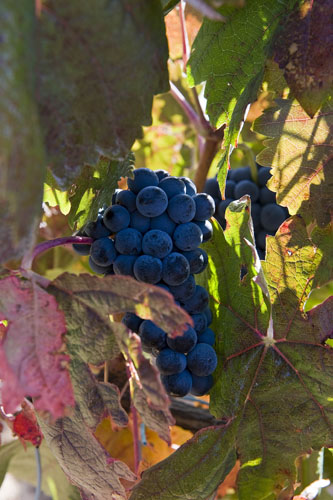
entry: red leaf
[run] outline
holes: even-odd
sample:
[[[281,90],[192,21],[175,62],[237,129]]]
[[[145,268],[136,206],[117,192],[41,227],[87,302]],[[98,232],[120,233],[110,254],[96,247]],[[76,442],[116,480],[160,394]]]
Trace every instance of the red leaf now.
[[[59,310],[55,299],[36,284],[11,276],[0,281],[0,316],[8,320],[8,329],[0,345],[0,376],[3,380],[2,393],[2,401],[7,412],[13,412],[25,396],[34,397],[34,406],[40,411],[48,411],[55,419],[65,414],[65,406],[73,406],[74,402],[73,393],[66,364],[70,358],[61,352],[63,345],[63,335],[66,331],[66,327],[64,314]]]
[[[43,435],[38,424],[34,411],[29,406],[26,402],[25,404],[22,404],[22,410],[16,414],[13,423],[13,432],[22,440],[31,442],[34,446],[39,447],[43,438]]]

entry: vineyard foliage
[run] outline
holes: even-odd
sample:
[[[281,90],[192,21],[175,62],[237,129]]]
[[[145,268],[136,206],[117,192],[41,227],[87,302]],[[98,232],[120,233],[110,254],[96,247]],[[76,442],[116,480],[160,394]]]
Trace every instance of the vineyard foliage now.
[[[333,479],[333,255],[333,184],[332,35],[328,28],[333,9],[330,0],[255,0],[218,2],[163,0],[96,0],[93,9],[89,0],[23,0],[19,2],[4,0],[0,3],[1,49],[0,215],[2,223],[0,254],[0,359],[1,419],[13,427],[17,411],[30,405],[33,431],[39,426],[45,438],[40,448],[44,473],[42,489],[56,498],[95,500],[200,500],[291,499],[316,477],[316,457],[322,461],[319,476]],[[228,205],[225,229],[213,218],[213,238],[203,245],[208,255],[208,267],[196,280],[209,291],[218,360],[208,406],[214,423],[192,433],[175,426],[177,419],[154,364],[142,349],[140,338],[119,321],[127,311],[153,321],[171,337],[180,336],[192,320],[167,291],[126,276],[97,276],[89,269],[87,257],[76,256],[70,246],[61,247],[56,238],[69,237],[109,205],[117,187],[126,188],[126,177],[133,177],[133,169],[142,166],[196,178],[198,164],[217,177],[223,195],[228,169],[250,163],[254,180],[258,164],[272,168],[268,187],[290,214],[274,235],[267,236],[265,261],[259,258],[255,244],[250,197],[246,195]],[[32,482],[33,457],[31,444],[23,456],[21,443],[14,441],[0,446],[0,487],[7,471]],[[329,500],[333,494],[322,489],[320,500]],[[19,438],[34,442],[23,432]]]

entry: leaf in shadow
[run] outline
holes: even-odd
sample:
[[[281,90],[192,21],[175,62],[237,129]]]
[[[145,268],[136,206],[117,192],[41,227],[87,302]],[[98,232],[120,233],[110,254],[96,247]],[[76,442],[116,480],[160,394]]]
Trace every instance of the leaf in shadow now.
[[[122,485],[121,480],[132,481],[136,478],[126,464],[118,460],[113,459],[99,443],[85,424],[83,417],[78,407],[76,407],[72,416],[59,419],[52,425],[39,417],[40,424],[45,438],[50,448],[70,482],[82,490],[87,497],[97,500],[104,500],[108,498],[115,500],[123,500],[127,498],[124,486]]]

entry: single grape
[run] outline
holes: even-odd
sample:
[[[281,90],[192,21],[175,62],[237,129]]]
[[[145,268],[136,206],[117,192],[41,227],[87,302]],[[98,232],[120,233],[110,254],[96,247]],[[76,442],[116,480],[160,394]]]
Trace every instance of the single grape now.
[[[207,327],[207,319],[205,314],[203,313],[199,313],[191,315],[192,321],[193,319],[194,328],[198,334],[202,333]]]
[[[104,225],[102,217],[98,217],[96,221],[91,221],[84,227],[84,231],[87,236],[93,238],[94,240],[110,236],[111,232],[108,228]]]
[[[210,195],[214,199],[220,199],[221,197],[221,195],[217,179],[215,178],[210,178],[206,180],[204,188],[204,192]]]
[[[103,217],[103,221],[105,226],[113,233],[118,232],[128,227],[130,222],[130,214],[127,209],[122,206],[118,205],[113,205],[106,209]]]
[[[180,194],[186,194],[186,188],[185,184],[181,179],[174,177],[169,176],[165,178],[160,181],[159,186],[166,194],[168,198],[169,199],[170,199],[174,196]]]
[[[186,356],[182,353],[173,350],[167,347],[160,352],[156,359],[156,365],[162,375],[170,375],[182,372],[186,367],[187,359],[186,361]]]
[[[139,329],[140,326],[143,321],[140,317],[133,313],[127,312],[122,319],[122,323],[126,325],[130,330],[136,333],[138,333]]]
[[[207,375],[209,376],[202,377],[192,374],[192,387],[190,393],[196,396],[202,396],[208,393],[211,388],[213,385],[213,376],[211,375]]]
[[[262,187],[266,185],[271,176],[270,171],[270,167],[261,167],[258,171],[258,183],[260,187]]]
[[[183,308],[191,314],[195,314],[203,312],[208,305],[209,301],[209,296],[207,290],[200,285],[196,285],[196,289],[195,292],[191,298],[183,303]]]
[[[94,263],[100,266],[108,267],[113,263],[117,256],[117,254],[114,243],[112,239],[106,237],[106,238],[97,239],[92,243],[91,248],[90,256]]]
[[[202,232],[203,236],[203,242],[210,240],[213,234],[213,227],[210,221],[208,220],[204,221],[194,221],[194,223],[198,225]]]
[[[213,319],[213,315],[211,310],[208,306],[203,312],[203,314],[205,314],[207,321],[207,326],[210,326],[211,322],[212,324]]]
[[[249,180],[242,180],[236,184],[234,191],[234,195],[236,199],[238,199],[245,195],[249,195],[250,196],[253,203],[257,201],[259,197],[259,189],[257,185],[253,182]]]
[[[159,216],[155,217],[152,218],[150,227],[152,229],[158,229],[167,233],[171,236],[173,234],[174,230],[176,227],[176,223],[171,219],[167,213],[168,212],[165,212]]]
[[[178,374],[171,375],[167,376],[161,376],[161,380],[167,392],[171,395],[176,396],[183,397],[191,391],[192,385],[192,376],[190,372],[185,369],[184,371]]]
[[[232,180],[226,180],[225,189],[225,198],[229,198],[233,199],[235,198],[234,194],[235,186],[236,188],[236,183]]]
[[[257,230],[260,230],[260,221],[261,205],[258,203],[255,203],[251,204],[251,215],[254,229],[255,233]]]
[[[166,340],[168,347],[178,352],[185,353],[189,352],[193,349],[197,342],[197,334],[195,330],[189,325],[183,334],[183,335],[172,338],[168,336]]]
[[[147,217],[156,217],[160,215],[167,209],[168,203],[168,199],[166,194],[163,190],[158,187],[154,186],[149,186],[144,188],[138,193],[136,201],[136,205],[139,212],[143,215]],[[169,178],[164,179],[168,180]]]
[[[187,252],[183,252],[183,254],[187,259],[189,263],[190,267],[190,273],[193,274],[198,274],[202,272],[207,267],[208,261],[208,256],[204,249],[198,248],[195,249]]]
[[[127,228],[118,232],[115,237],[115,246],[118,252],[125,255],[139,255],[141,251],[142,245],[142,234],[135,229],[131,228]]]
[[[140,255],[136,260],[133,268],[135,277],[139,281],[152,284],[156,284],[161,280],[162,276],[162,261],[158,258],[147,255]]]
[[[190,179],[186,177],[180,177],[180,178],[184,183],[185,184],[186,194],[192,197],[193,196],[197,193],[197,189],[193,181]]]
[[[139,334],[143,343],[145,347],[155,348],[156,349],[161,350],[167,347],[166,340],[167,337],[165,332],[151,321],[149,320],[144,320],[140,325],[139,330]]]
[[[286,218],[285,212],[284,212],[283,208],[278,205],[270,203],[262,207],[260,218],[261,224],[266,231],[271,231],[275,232],[284,221]]]
[[[196,212],[196,206],[194,201],[192,197],[186,194],[180,194],[172,197],[169,201],[167,212],[169,216],[175,223],[179,224],[189,222],[192,220]]]
[[[187,366],[190,371],[195,375],[200,376],[207,376],[213,373],[217,366],[217,357],[214,349],[211,345],[203,343],[198,343],[187,355]]]
[[[133,171],[134,179],[128,178],[127,180],[127,184],[129,188],[132,192],[136,194],[143,189],[148,186],[157,186],[159,182],[158,177],[155,172],[147,168],[140,168]]]
[[[215,205],[214,201],[212,197],[206,193],[200,193],[193,196],[196,207],[195,215],[194,218],[200,221],[204,221],[210,218],[214,214],[215,210]]]
[[[270,190],[269,190],[267,186],[264,186],[260,188],[260,192],[259,199],[260,203],[263,205],[267,204],[272,203],[276,204],[276,193]]]
[[[266,236],[270,235],[273,236],[274,234],[275,233],[271,231],[269,232],[265,230],[261,230],[260,232],[256,234],[256,245],[262,249],[263,250],[265,250],[266,244]]]
[[[126,275],[134,277],[134,274],[133,267],[137,257],[132,255],[118,255],[113,264],[113,266],[115,274],[120,275]]]
[[[159,180],[160,181],[165,178],[170,176],[170,175],[167,171],[163,169],[158,169],[160,170],[156,170],[155,173],[157,176]]]
[[[72,247],[75,252],[80,255],[85,256],[90,255],[91,244],[73,244]],[[83,229],[80,230],[73,234],[73,236],[76,236],[87,237],[87,235]]]
[[[128,190],[121,190],[118,194],[117,192],[116,200],[116,204],[120,205],[127,209],[130,213],[136,210],[136,196],[132,191]]]
[[[222,219],[226,218],[225,217],[225,213],[226,209],[231,202],[234,201],[234,200],[230,198],[226,198],[225,200],[220,201],[219,205],[218,206],[218,216]]]
[[[243,180],[252,180],[250,167],[246,166],[248,167],[241,167],[234,170],[229,170],[230,174],[230,179],[237,183]]]
[[[208,344],[212,346],[215,344],[215,333],[210,328],[206,328],[203,332],[198,335],[198,343],[204,343]]]
[[[167,233],[156,229],[148,231],[143,237],[142,244],[142,250],[145,254],[153,256],[162,259],[172,252],[173,244],[171,237]]]
[[[178,225],[175,230],[173,234],[173,239],[176,247],[183,251],[190,251],[196,248],[202,243],[203,239],[203,235],[201,230],[198,225],[193,222],[189,222],[187,223]]]
[[[177,301],[183,302],[190,299],[194,294],[196,287],[196,285],[195,280],[193,275],[190,275],[186,281],[181,284],[177,286],[170,286],[169,290]]]
[[[96,273],[97,274],[104,274],[102,275],[110,274],[114,274],[112,265],[108,266],[101,266],[97,264],[93,261],[91,256],[89,256],[89,265],[92,271]]]
[[[130,227],[135,229],[144,234],[145,233],[150,230],[151,221],[152,219],[143,215],[137,210],[134,210],[130,215]]]
[[[163,259],[163,269],[162,273],[163,281],[168,285],[175,286],[180,285],[185,282],[188,278],[190,274],[190,267],[188,261],[181,253],[173,252]]]

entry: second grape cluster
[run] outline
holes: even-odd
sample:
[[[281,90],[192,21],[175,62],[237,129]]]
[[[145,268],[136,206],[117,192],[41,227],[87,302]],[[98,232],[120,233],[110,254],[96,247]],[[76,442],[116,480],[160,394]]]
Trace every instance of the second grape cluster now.
[[[214,333],[209,327],[213,318],[209,306],[209,296],[205,288],[196,284],[195,275],[202,272],[207,266],[208,258],[206,252],[198,247],[212,236],[212,226],[209,220],[216,210],[213,198],[205,193],[198,194],[194,183],[186,177],[173,177],[163,170],[153,171],[146,168],[140,168],[134,171],[134,179],[128,179],[128,189],[116,191],[110,206],[100,212],[97,220],[89,223],[79,233],[90,237],[95,241],[90,245],[74,245],[75,250],[82,254],[89,254],[89,265],[94,272],[105,275],[110,274],[129,275],[142,282],[157,285],[172,294],[177,304],[186,310],[193,320],[193,327],[188,325],[183,335],[171,338],[157,325],[149,320],[144,320],[132,313],[126,313],[122,321],[130,330],[139,334],[144,350],[152,354],[156,359],[156,365],[161,374],[161,379],[168,393],[177,396],[184,396],[189,393],[196,395],[204,395],[209,391],[213,383],[212,374],[217,365],[217,357],[214,349],[215,337]]]

